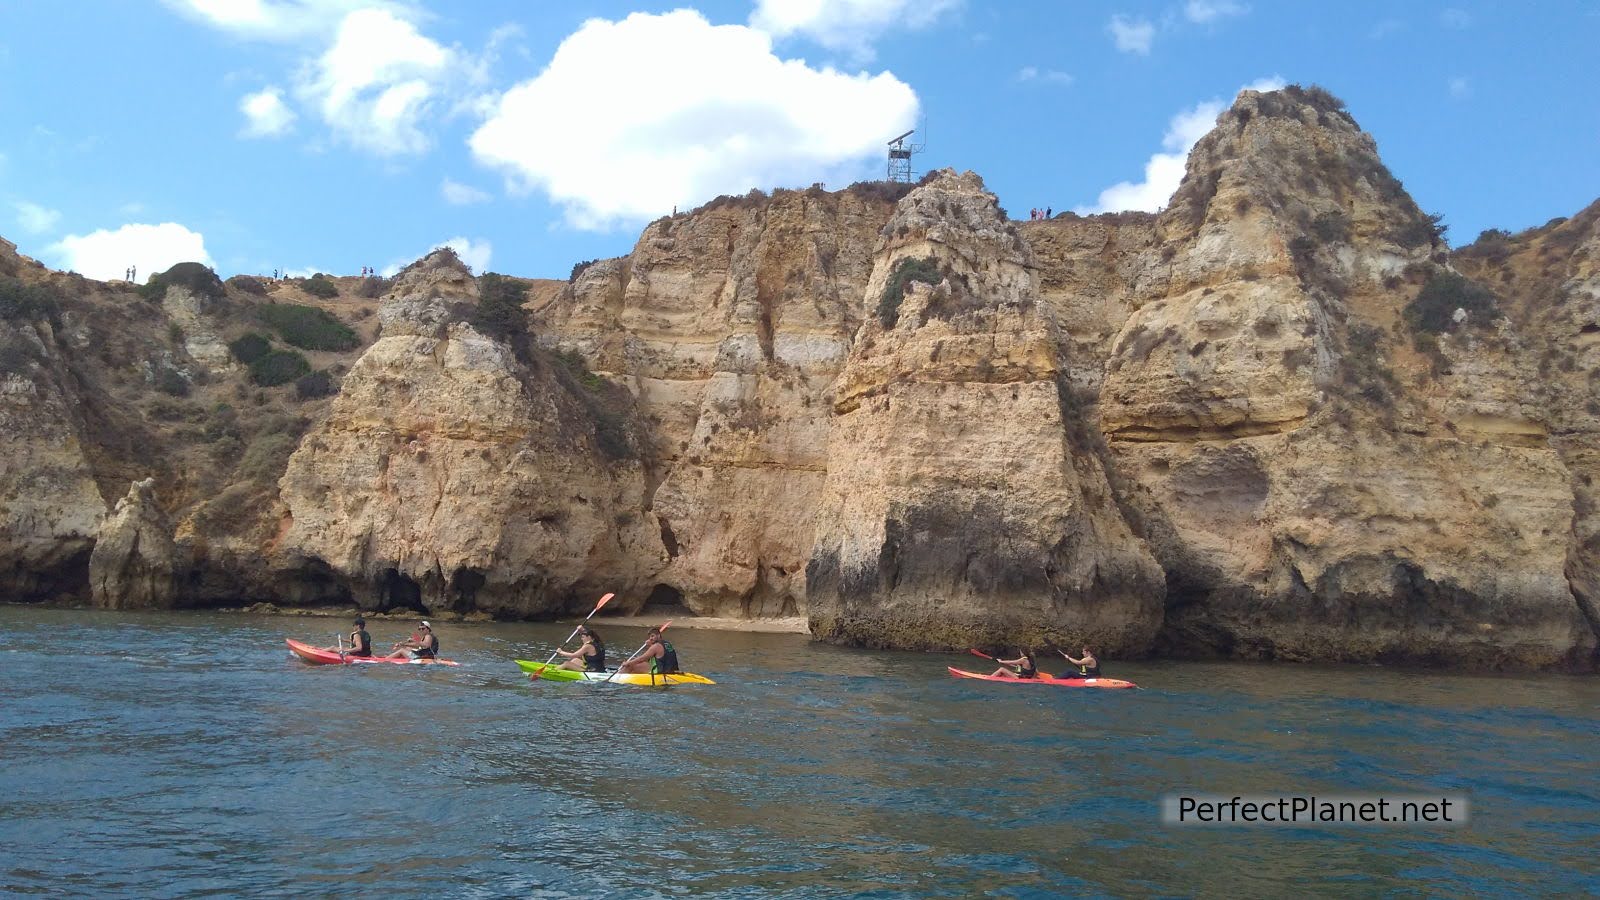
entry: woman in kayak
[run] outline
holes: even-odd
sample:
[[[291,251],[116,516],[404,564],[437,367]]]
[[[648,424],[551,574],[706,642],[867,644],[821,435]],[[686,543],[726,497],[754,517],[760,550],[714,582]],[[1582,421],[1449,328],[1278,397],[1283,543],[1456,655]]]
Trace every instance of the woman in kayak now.
[[[340,653],[346,656],[364,658],[372,656],[371,637],[365,629],[365,621],[360,615],[353,620],[353,629],[349,636],[349,645],[345,647],[337,647],[321,648],[328,651]]]
[[[645,647],[633,658],[619,666],[618,672],[622,674],[636,673],[665,674],[676,674],[681,672],[675,650],[671,643],[664,640],[660,626],[648,631]]]
[[[438,641],[432,631],[429,621],[424,620],[419,623],[419,631],[406,641],[397,642],[388,658],[433,659],[438,657]]]
[[[1064,673],[1054,677],[1061,678],[1097,678],[1101,677],[1098,661],[1086,645],[1082,650],[1083,658],[1075,658],[1064,651],[1058,650],[1057,652],[1073,665],[1079,667],[1079,671]]]
[[[556,650],[558,654],[568,658],[559,668],[570,670],[579,670],[593,672],[605,672],[605,645],[599,635],[586,626],[580,626],[579,634],[583,644],[575,651]]]
[[[992,677],[1012,677],[1022,679],[1032,679],[1038,676],[1033,654],[1025,648],[1018,648],[1018,658],[1009,660],[1003,659],[995,659],[1003,666],[992,673]],[[1012,671],[1009,667],[1015,667],[1016,671]]]

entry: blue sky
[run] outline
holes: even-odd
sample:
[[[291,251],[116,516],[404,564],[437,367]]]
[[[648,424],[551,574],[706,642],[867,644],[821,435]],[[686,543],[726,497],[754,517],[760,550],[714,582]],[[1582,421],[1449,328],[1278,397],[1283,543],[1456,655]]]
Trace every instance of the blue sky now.
[[[884,141],[914,124],[925,129],[916,168],[975,169],[1016,218],[1035,206],[1074,210],[1161,205],[1186,148],[1242,86],[1317,82],[1342,97],[1423,209],[1444,214],[1457,244],[1492,226],[1517,230],[1577,211],[1600,196],[1600,104],[1593,61],[1600,42],[1600,2],[1276,3],[1217,0],[981,3],[976,0],[764,0],[698,3],[345,0],[73,0],[0,3],[0,233],[46,264],[108,279],[139,263],[139,276],[199,256],[223,273],[386,270],[451,240],[477,268],[535,277],[565,277],[574,261],[627,253],[645,221],[726,193],[882,177]]]

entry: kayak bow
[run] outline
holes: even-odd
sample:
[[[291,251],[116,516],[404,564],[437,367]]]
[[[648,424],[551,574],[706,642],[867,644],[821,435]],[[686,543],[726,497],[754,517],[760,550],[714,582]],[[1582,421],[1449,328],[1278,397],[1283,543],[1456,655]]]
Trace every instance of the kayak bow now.
[[[1113,689],[1124,688],[1136,688],[1137,684],[1125,680],[1106,678],[1059,678],[1040,673],[1037,678],[1024,679],[971,672],[947,666],[949,673],[956,677],[1012,684],[1040,684],[1063,687]]]
[[[550,664],[526,660],[514,660],[516,664],[525,672],[546,680],[565,682],[583,682],[625,684],[647,686],[662,686],[682,684],[716,684],[711,679],[692,673],[676,673],[664,675],[653,675],[646,673],[591,672],[565,669]]]
[[[383,657],[358,657],[318,648],[292,639],[284,639],[293,654],[308,663],[320,665],[333,664],[400,664],[460,666],[459,662],[443,659],[395,659]]]

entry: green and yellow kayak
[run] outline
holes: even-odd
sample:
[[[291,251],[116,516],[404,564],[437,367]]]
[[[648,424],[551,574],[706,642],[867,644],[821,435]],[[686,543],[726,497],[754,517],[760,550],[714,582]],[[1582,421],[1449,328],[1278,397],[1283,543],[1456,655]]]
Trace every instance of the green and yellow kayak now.
[[[616,674],[612,672],[591,672],[563,669],[556,665],[537,661],[515,660],[518,667],[529,674],[547,680],[569,682],[587,682],[653,686],[661,686],[685,684],[716,684],[711,679],[692,673],[677,673],[665,675],[637,674]]]

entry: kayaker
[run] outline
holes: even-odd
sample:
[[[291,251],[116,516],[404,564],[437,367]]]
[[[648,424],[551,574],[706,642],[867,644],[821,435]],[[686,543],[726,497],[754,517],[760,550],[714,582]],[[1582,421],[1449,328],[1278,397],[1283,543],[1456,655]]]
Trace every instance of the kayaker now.
[[[1056,651],[1071,664],[1079,667],[1079,671],[1064,673],[1054,677],[1061,678],[1097,678],[1101,677],[1098,661],[1089,648],[1085,646],[1082,650],[1083,658],[1075,658],[1064,651]]]
[[[353,629],[349,636],[349,645],[345,647],[330,647],[322,649],[352,657],[372,657],[371,637],[365,629],[365,619],[358,615],[353,620]]]
[[[605,645],[598,634],[586,626],[581,626],[578,630],[582,644],[577,651],[556,650],[558,654],[568,658],[560,665],[561,669],[601,672],[605,672]]]
[[[632,659],[619,666],[618,673],[676,674],[681,672],[676,652],[671,643],[664,640],[661,628],[655,627],[648,632],[645,647]]]
[[[1019,648],[1017,659],[995,659],[1003,666],[991,674],[995,677],[1012,677],[1022,679],[1031,679],[1039,677],[1032,653],[1024,648]],[[1011,670],[1008,666],[1015,667],[1016,671]]]
[[[410,639],[395,643],[389,658],[432,659],[437,658],[439,643],[431,628],[431,624],[424,620],[419,623],[419,629]]]

